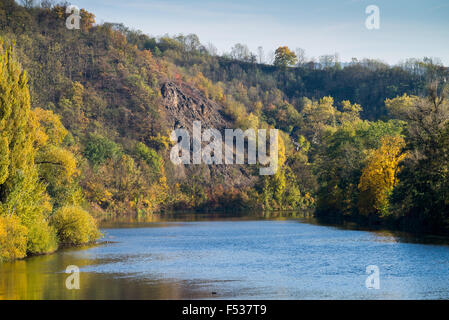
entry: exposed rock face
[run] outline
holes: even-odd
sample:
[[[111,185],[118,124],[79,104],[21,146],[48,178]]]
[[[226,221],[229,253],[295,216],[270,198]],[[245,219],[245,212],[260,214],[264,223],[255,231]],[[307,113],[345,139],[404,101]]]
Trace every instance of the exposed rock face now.
[[[192,138],[193,121],[201,121],[202,129],[216,129],[220,131],[224,141],[224,129],[232,128],[232,124],[227,120],[223,113],[223,106],[213,101],[206,98],[202,92],[188,85],[184,84],[180,85],[172,82],[165,82],[161,88],[161,92],[166,113],[166,119],[171,129],[187,129]],[[247,165],[207,165],[203,164],[199,165],[189,164],[191,165],[181,165],[173,167],[175,178],[181,180],[188,179],[194,177],[209,184],[220,184],[226,188],[233,187],[238,188],[253,185],[257,178],[251,175],[252,168]],[[224,156],[224,144],[222,141],[222,152]]]
[[[198,90],[187,85],[178,85],[172,82],[167,82],[162,85],[161,91],[164,101],[164,105],[167,112],[167,118],[173,129],[183,128],[187,128],[191,134],[192,131],[193,121],[201,121],[203,128],[214,128],[220,130],[220,131],[226,128],[231,128],[230,124],[225,119],[223,115],[223,107],[215,102],[208,99]]]

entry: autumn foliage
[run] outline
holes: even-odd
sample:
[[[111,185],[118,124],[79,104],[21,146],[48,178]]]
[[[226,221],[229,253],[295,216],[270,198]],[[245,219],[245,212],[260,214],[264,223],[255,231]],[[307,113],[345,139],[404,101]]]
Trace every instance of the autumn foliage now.
[[[31,111],[27,76],[14,57],[14,52],[11,46],[0,39],[0,174],[0,260],[6,260],[24,257],[28,254],[38,254],[51,252],[57,249],[58,243],[63,239],[57,236],[60,234],[59,225],[50,224],[50,218],[56,208],[65,204],[79,205],[80,198],[76,194],[76,184],[74,180],[77,170],[75,156],[63,145],[63,141],[68,133],[61,123],[58,116],[51,111],[47,111],[38,108]],[[74,227],[75,232],[79,232],[80,224]],[[92,240],[96,237],[92,231]]]
[[[389,200],[388,198],[391,194],[398,181],[398,175],[400,168],[400,164],[407,154],[402,151],[405,146],[405,142],[403,138],[398,136],[387,136],[382,139],[380,148],[376,149],[369,155],[362,173],[358,187],[360,191],[359,200],[359,209],[360,213],[365,215],[374,214],[383,215],[388,214]]]
[[[428,61],[391,67],[375,60],[354,61],[343,68],[337,61],[306,62],[286,46],[279,47],[271,64],[263,63],[242,44],[235,45],[230,54],[218,55],[205,47],[195,35],[179,35],[154,38],[120,24],[108,23],[95,25],[94,14],[82,10],[81,30],[75,32],[65,29],[65,5],[50,5],[44,8],[24,8],[12,0],[0,1],[0,147],[0,259],[10,259],[54,251],[61,243],[76,244],[93,241],[98,235],[89,213],[101,220],[129,217],[145,217],[162,210],[314,210],[316,215],[366,220],[402,222],[409,219],[417,225],[437,229],[448,226],[448,115],[442,80],[428,97],[419,96],[425,91],[428,80],[448,78],[447,68]],[[278,171],[272,177],[257,176],[257,166],[246,168],[247,185],[234,180],[234,172],[213,179],[200,168],[195,174],[183,174],[169,160],[171,125],[161,88],[166,82],[193,87],[203,101],[213,100],[223,120],[232,128],[279,129],[280,137]],[[189,94],[180,90],[186,101],[185,112],[189,112]]]

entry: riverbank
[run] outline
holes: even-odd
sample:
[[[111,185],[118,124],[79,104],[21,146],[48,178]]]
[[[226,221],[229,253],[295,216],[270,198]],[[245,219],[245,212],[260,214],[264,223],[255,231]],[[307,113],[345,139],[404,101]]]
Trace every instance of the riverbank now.
[[[354,227],[363,230],[379,230],[383,229],[393,231],[404,232],[417,235],[418,236],[436,236],[449,237],[449,228],[443,224],[436,225],[434,224],[430,225],[421,219],[405,217],[395,218],[397,217],[387,217],[383,218],[376,216],[369,217],[358,215],[339,215],[322,213],[313,213],[315,218],[322,223],[327,224],[340,225],[342,226],[350,224]]]

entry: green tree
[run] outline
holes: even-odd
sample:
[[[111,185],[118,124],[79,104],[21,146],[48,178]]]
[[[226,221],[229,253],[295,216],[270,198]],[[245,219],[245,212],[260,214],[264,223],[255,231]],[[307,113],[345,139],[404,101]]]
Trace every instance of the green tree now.
[[[404,168],[399,175],[399,183],[393,193],[394,210],[399,217],[407,216],[410,222],[415,223],[414,228],[419,228],[428,231],[440,231],[449,228],[449,206],[448,202],[449,196],[449,116],[448,87],[442,88],[436,83],[431,85],[428,98],[415,99],[408,113],[406,137],[406,149],[410,154],[404,161]]]
[[[381,141],[384,136],[399,136],[403,129],[402,124],[393,121],[387,123],[380,121],[376,122],[360,121],[353,122],[344,122],[337,128],[329,128],[324,132],[322,142],[318,149],[314,164],[315,172],[318,178],[319,185],[317,207],[319,214],[352,215],[357,213],[358,196],[359,194],[358,187],[367,156],[373,151],[381,147]]]
[[[84,151],[84,156],[92,162],[92,164],[97,165],[103,164],[107,159],[113,159],[117,157],[117,156],[121,154],[121,148],[115,143],[109,139],[98,134],[90,134]]]
[[[138,157],[142,160],[148,165],[151,172],[152,182],[153,182],[161,178],[161,174],[163,173],[163,160],[161,156],[159,156],[155,150],[146,146],[144,143],[139,142],[136,147],[136,152]]]

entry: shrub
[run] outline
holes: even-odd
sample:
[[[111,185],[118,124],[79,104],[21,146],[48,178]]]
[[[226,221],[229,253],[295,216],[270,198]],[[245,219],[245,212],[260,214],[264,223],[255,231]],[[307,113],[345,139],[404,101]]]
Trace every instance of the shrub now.
[[[105,137],[95,134],[91,134],[87,142],[84,152],[84,156],[91,161],[92,164],[97,165],[103,164],[107,159],[111,159],[121,154],[121,150],[119,146],[114,142]]]
[[[20,219],[15,216],[6,217],[4,216],[0,216],[0,261],[11,260],[22,258],[26,256],[27,242],[27,228],[20,223]]]
[[[53,215],[51,223],[56,229],[57,234],[60,241],[62,244],[77,245],[84,244],[92,242],[98,239],[101,235],[94,219],[90,214],[81,208],[76,206],[66,206],[61,208]]]
[[[146,162],[155,174],[157,177],[161,174],[163,166],[163,162],[162,158],[155,150],[148,147],[144,144],[140,142],[139,142],[136,147],[136,152],[139,158]]]
[[[35,254],[50,253],[55,251],[58,247],[58,241],[55,228],[49,225],[46,220],[42,220],[34,222],[28,229],[28,235],[27,252],[30,254]]]

